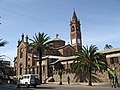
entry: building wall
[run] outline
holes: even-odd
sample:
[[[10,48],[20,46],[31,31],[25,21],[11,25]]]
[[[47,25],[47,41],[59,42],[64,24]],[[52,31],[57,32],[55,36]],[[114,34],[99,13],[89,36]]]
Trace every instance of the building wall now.
[[[17,52],[17,56],[16,60],[15,67],[17,71],[16,70],[16,74],[19,78],[21,69],[22,71],[21,75],[28,73],[33,73],[33,67],[35,70],[35,74],[39,74],[39,65],[38,60],[34,60],[33,55],[33,54],[28,52],[28,48],[27,46],[28,42],[28,38],[26,35],[26,41],[24,40],[24,36],[22,33],[22,40],[20,41],[18,41]],[[73,21],[75,20],[71,21],[70,26],[70,31],[71,31],[72,26],[74,26],[76,31],[74,32],[70,32],[70,33],[71,37],[70,35],[71,38],[69,39],[76,39],[75,47],[73,47],[70,45],[65,45],[65,41],[62,40],[57,37],[54,40],[50,41],[50,44],[54,45],[55,49],[55,53],[52,53],[52,52],[47,55],[51,55],[62,56],[68,57],[69,56],[73,56],[75,55],[75,51],[81,51],[79,50],[81,46],[78,44],[82,44],[81,39],[80,23],[80,22],[78,19],[77,22],[75,22]],[[51,67],[49,66],[49,62],[46,60],[42,62],[42,67],[43,65],[42,69],[44,66],[45,72],[43,69],[43,72],[45,75],[47,79],[48,77],[49,76]],[[66,61],[68,62],[64,64],[66,70],[70,69],[69,61]],[[22,56],[20,59],[21,53],[22,52],[23,52],[22,55]],[[77,18],[76,16],[75,18]]]
[[[20,76],[20,70],[22,67],[22,71],[21,74],[25,74],[26,60],[26,44],[25,46],[24,42],[23,40],[17,49],[18,50],[17,57],[17,65],[18,67],[17,68],[18,72],[17,70],[17,75]]]
[[[111,67],[114,69],[118,77],[120,77],[120,52],[116,52],[118,53],[114,52],[116,53],[106,54],[106,58],[108,63],[110,66]]]
[[[70,46],[71,45],[67,45],[63,48],[59,49],[59,51],[61,54],[61,55],[66,57],[70,56],[74,56],[75,54],[75,49]]]

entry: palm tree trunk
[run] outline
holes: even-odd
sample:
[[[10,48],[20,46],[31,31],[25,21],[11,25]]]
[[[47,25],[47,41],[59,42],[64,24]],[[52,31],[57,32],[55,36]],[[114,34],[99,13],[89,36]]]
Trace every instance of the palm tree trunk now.
[[[40,49],[39,54],[39,67],[40,71],[39,72],[39,76],[40,84],[42,84],[42,64],[41,66],[42,62],[42,53]]]
[[[92,73],[91,69],[91,65],[89,68],[89,81],[88,85],[91,86],[92,86],[92,80],[91,75]]]

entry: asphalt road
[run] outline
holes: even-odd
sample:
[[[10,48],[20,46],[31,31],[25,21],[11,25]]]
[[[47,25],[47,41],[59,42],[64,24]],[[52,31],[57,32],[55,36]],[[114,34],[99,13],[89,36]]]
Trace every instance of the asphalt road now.
[[[113,89],[118,90],[120,90],[120,88],[113,88],[108,85],[103,85],[97,86],[99,85],[93,86],[80,85],[74,84],[75,85],[71,84],[69,85],[67,84],[62,85],[54,84],[45,84],[39,85],[35,88],[32,87],[28,88],[27,88],[23,86],[19,89],[18,87],[17,89],[15,85],[6,84],[2,84],[1,86],[0,84],[0,90],[115,90]]]

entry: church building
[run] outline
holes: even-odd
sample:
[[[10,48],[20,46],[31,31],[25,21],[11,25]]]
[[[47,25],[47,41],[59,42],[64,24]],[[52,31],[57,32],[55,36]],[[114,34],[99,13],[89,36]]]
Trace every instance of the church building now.
[[[72,65],[73,62],[76,57],[75,54],[81,50],[82,46],[81,29],[80,24],[81,26],[79,19],[78,19],[75,11],[74,10],[72,17],[70,21],[70,39],[71,43],[69,44],[65,44],[65,41],[59,38],[57,33],[56,38],[53,39],[49,41],[49,45],[50,44],[54,46],[54,48],[53,52],[48,54],[42,58],[42,72],[43,80],[47,80],[48,78],[52,76],[56,77],[55,81],[57,81],[57,72],[54,67],[54,64],[58,62],[62,62],[61,63],[64,67],[64,74],[70,74]],[[35,74],[39,76],[39,65],[38,56],[33,52],[29,46],[30,43],[28,41],[28,35],[24,36],[24,34],[22,34],[21,39],[22,40],[18,40],[17,51],[17,55],[14,61],[14,67],[16,76],[20,77],[21,75],[26,74]],[[66,76],[65,77],[66,79]],[[63,80],[64,82],[64,79]]]

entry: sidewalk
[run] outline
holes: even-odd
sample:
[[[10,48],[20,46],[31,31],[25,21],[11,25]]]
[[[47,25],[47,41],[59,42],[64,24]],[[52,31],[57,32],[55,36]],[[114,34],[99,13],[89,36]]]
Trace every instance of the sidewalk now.
[[[61,86],[77,86],[75,85],[85,87],[89,87],[88,84],[89,83],[84,83],[76,82],[72,82],[69,84],[66,82],[62,82],[63,85]],[[93,88],[94,86],[97,87],[111,87],[111,84],[108,82],[104,83],[92,83]],[[48,84],[52,84],[57,85],[60,83],[58,82],[48,82]]]

